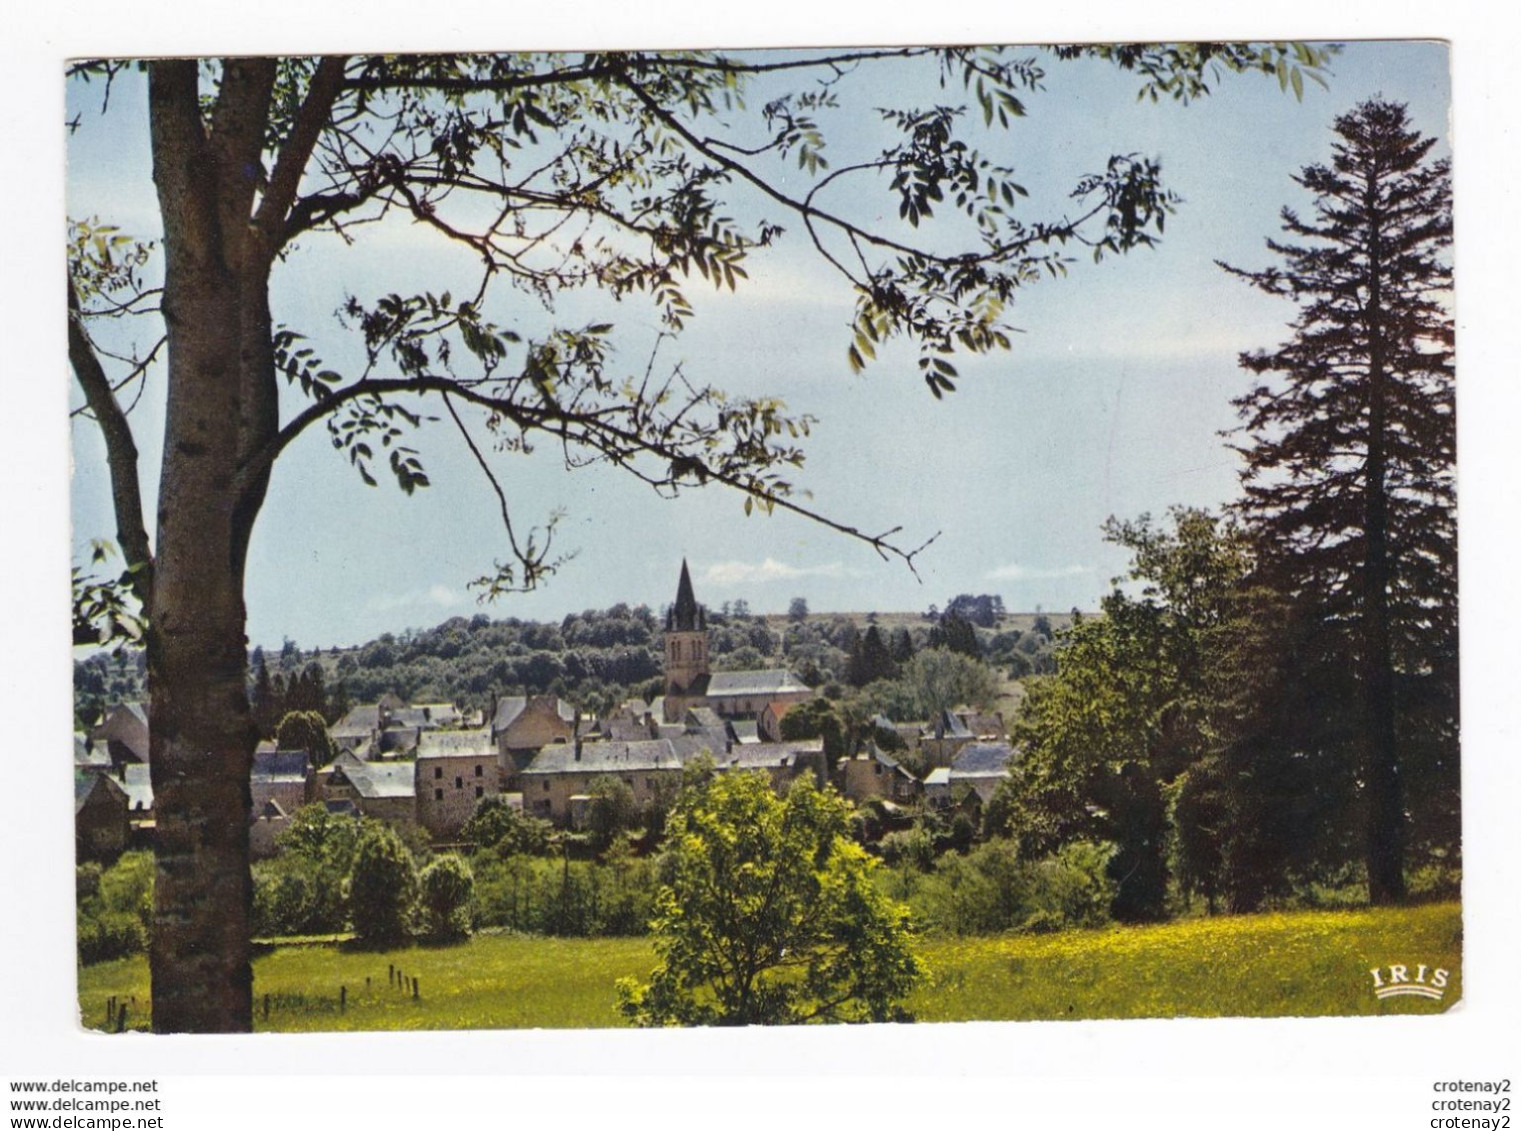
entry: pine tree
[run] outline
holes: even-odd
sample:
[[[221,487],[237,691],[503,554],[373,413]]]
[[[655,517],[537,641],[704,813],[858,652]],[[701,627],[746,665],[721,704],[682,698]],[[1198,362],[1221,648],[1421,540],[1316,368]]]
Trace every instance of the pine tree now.
[[[1315,196],[1311,218],[1283,209],[1283,229],[1294,242],[1267,242],[1282,264],[1261,271],[1230,270],[1267,293],[1293,298],[1300,306],[1292,339],[1275,350],[1242,354],[1243,367],[1265,377],[1235,402],[1241,415],[1244,497],[1238,513],[1255,537],[1264,583],[1307,608],[1325,635],[1315,651],[1352,676],[1326,685],[1346,688],[1340,703],[1309,703],[1312,714],[1329,720],[1316,742],[1351,744],[1361,769],[1365,856],[1372,903],[1395,902],[1405,895],[1406,805],[1431,799],[1410,797],[1402,778],[1419,763],[1455,790],[1457,686],[1454,367],[1449,249],[1452,233],[1449,163],[1430,156],[1435,142],[1412,129],[1403,105],[1373,99],[1335,121],[1332,163],[1306,166],[1294,180]]]

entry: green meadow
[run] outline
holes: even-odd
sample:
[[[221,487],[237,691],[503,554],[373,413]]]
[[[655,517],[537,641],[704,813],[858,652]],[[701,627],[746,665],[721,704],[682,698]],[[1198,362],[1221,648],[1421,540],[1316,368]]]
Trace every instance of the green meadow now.
[[[1461,914],[1456,902],[1395,909],[1290,912],[1197,919],[1156,926],[973,938],[922,938],[917,947],[927,973],[907,1004],[921,1022],[1195,1016],[1303,1016],[1438,1013],[1461,997]],[[648,939],[567,939],[485,935],[452,947],[415,946],[384,952],[355,950],[338,943],[279,945],[255,959],[255,1028],[259,1031],[317,1031],[607,1027],[623,1024],[614,1009],[614,982],[625,975],[646,976],[655,960]],[[127,1004],[126,1029],[149,1028],[148,967],[141,957],[82,968],[80,975],[81,1021],[89,1029],[106,1029],[111,1000]],[[1396,962],[1450,970],[1445,997],[1439,1002],[1417,997],[1374,998],[1371,970]]]

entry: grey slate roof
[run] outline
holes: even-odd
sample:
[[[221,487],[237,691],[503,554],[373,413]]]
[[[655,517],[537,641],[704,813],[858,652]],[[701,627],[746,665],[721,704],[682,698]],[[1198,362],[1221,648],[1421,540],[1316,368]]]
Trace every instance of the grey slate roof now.
[[[761,670],[711,673],[705,692],[707,696],[768,696],[787,693],[804,692],[811,689],[790,671],[785,669]]]
[[[811,758],[822,753],[823,739],[814,739],[793,742],[744,744],[733,747],[726,755],[716,756],[716,768],[720,770],[745,770],[795,767],[800,758]]]
[[[417,747],[421,732],[418,728],[408,727],[389,727],[381,731],[377,746],[379,754],[388,754],[397,756],[411,752]]]
[[[83,810],[93,792],[100,790],[118,795],[125,801],[125,792],[120,784],[108,775],[92,773],[76,773],[74,781],[74,797],[76,814]]]
[[[967,712],[961,715],[966,728],[971,733],[981,738],[996,737],[1001,740],[1006,732],[1001,716],[996,713],[984,714],[973,712]]]
[[[85,734],[74,733],[74,766],[79,769],[103,770],[111,768],[111,759],[105,743],[92,744]]]
[[[973,742],[962,748],[953,760],[950,769],[952,779],[979,776],[1000,776],[1007,773],[1009,764],[1014,758],[1013,748],[1007,743],[993,743]]]
[[[369,800],[415,797],[414,763],[368,763],[358,767],[345,766],[339,771],[352,785],[361,798]]]
[[[607,719],[603,725],[604,732],[609,739],[616,741],[637,741],[651,738],[653,728],[643,717],[633,718],[621,715],[616,715]]]
[[[387,718],[387,726],[397,726],[417,728],[424,728],[433,726],[428,710],[420,707],[406,707],[393,710]]]
[[[605,773],[614,774],[638,771],[681,769],[682,761],[669,740],[650,740],[634,742],[589,742],[581,744],[579,759],[575,743],[552,745],[541,750],[522,774],[529,775],[576,773]]]
[[[380,709],[378,705],[372,704],[354,707],[339,720],[329,728],[330,735],[336,740],[341,736],[366,736],[380,726]]]
[[[419,704],[417,708],[432,725],[450,727],[459,725],[463,720],[463,716],[457,707],[452,703],[435,703]]]
[[[684,763],[706,751],[717,760],[721,760],[730,748],[726,730],[722,727],[687,732],[668,738],[672,748]]]
[[[497,733],[507,728],[521,715],[528,705],[529,699],[524,696],[508,696],[498,700],[496,712],[489,726],[493,733]],[[556,714],[565,722],[573,724],[578,720],[573,706],[557,697],[554,700]]]
[[[692,707],[687,710],[683,722],[690,729],[723,728],[723,721],[712,708],[704,707]]]
[[[937,737],[956,738],[973,737],[960,716],[946,709],[935,721],[933,729]]]
[[[418,761],[434,758],[476,757],[491,760],[496,758],[496,749],[489,729],[462,731],[448,731],[428,730],[421,732],[416,755]]]
[[[275,751],[255,751],[250,779],[262,781],[293,780],[305,781],[309,759],[305,750],[277,750]]]

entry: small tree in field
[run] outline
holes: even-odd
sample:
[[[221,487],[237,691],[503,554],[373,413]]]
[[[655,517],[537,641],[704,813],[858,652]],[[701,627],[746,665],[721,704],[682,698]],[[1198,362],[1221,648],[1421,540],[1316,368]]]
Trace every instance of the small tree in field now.
[[[684,792],[668,824],[670,880],[656,897],[655,947],[661,963],[647,984],[624,978],[618,986],[623,1014],[638,1025],[727,1025],[908,1020],[900,1004],[921,973],[911,946],[907,910],[881,894],[871,879],[876,862],[847,838],[849,810],[841,798],[800,778],[784,799],[776,796],[763,774],[730,773]]]
[[[434,939],[459,939],[470,935],[470,906],[474,893],[474,877],[469,865],[457,855],[448,854],[439,857],[423,869],[419,877],[420,901],[426,933]]]
[[[400,942],[408,936],[412,909],[417,895],[417,873],[411,856],[397,834],[387,826],[377,824],[366,833],[358,848],[349,882],[349,904],[354,930],[363,942],[376,945]]]

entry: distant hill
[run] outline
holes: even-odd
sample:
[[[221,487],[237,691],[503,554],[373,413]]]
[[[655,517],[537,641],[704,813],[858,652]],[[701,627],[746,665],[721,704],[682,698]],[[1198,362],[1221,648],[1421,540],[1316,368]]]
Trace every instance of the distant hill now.
[[[493,695],[555,692],[593,709],[635,694],[647,698],[659,692],[662,672],[661,615],[646,606],[617,606],[567,615],[557,623],[455,616],[427,629],[405,629],[349,648],[305,649],[293,641],[251,652],[250,688],[260,660],[280,687],[291,685],[315,664],[326,696],[343,704],[373,702],[389,690],[413,701],[451,701],[478,708],[487,705]],[[915,651],[924,647],[937,622],[922,612],[812,612],[799,622],[785,614],[750,615],[709,609],[709,635],[714,667],[721,670],[787,666],[820,682],[844,680],[853,640],[874,624],[888,643],[905,634]],[[1036,612],[1003,613],[994,626],[976,629],[983,657],[1009,679],[1050,669],[1053,637],[1072,620],[1070,615]],[[76,711],[87,722],[107,703],[143,697],[144,662],[140,651],[100,653],[75,663]]]

